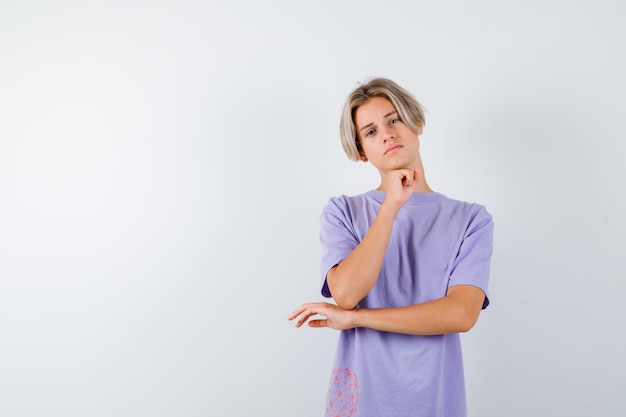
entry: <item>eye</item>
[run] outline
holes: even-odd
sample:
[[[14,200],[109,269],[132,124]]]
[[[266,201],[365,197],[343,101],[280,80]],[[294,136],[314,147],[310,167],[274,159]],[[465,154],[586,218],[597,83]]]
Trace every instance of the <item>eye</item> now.
[[[388,123],[392,125],[397,123],[401,121],[400,120],[399,118],[393,118],[395,119],[391,119]]]
[[[371,129],[373,130],[368,130],[365,134],[366,137],[370,137],[374,135],[375,131],[376,130]]]

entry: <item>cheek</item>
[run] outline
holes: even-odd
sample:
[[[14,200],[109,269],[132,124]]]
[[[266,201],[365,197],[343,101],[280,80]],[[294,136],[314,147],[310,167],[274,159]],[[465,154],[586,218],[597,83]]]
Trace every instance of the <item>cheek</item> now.
[[[362,155],[363,156],[367,158],[373,154],[375,154],[375,148],[371,143],[369,144],[365,144],[365,146],[362,145],[362,149],[361,153]]]

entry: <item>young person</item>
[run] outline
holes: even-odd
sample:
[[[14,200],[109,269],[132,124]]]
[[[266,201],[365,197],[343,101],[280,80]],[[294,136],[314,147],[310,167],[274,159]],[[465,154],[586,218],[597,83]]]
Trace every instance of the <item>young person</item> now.
[[[333,298],[335,304],[316,302],[303,304],[288,317],[299,327],[308,321],[310,327],[328,327],[341,331],[326,406],[326,416],[384,417],[423,416],[459,417],[467,415],[460,334],[469,331],[477,321],[480,311],[489,305],[488,285],[493,236],[493,219],[483,206],[455,200],[433,191],[427,183],[419,149],[419,139],[425,123],[424,112],[415,98],[405,89],[388,79],[376,78],[355,89],[347,98],[342,115],[340,132],[344,150],[350,159],[370,162],[380,173],[380,183],[376,189],[358,195],[332,197],[321,214],[322,270],[322,296]]]

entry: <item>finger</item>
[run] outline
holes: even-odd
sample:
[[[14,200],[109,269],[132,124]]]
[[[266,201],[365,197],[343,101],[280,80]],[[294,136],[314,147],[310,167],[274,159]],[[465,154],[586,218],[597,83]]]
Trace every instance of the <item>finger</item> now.
[[[300,327],[304,321],[308,318],[308,315],[306,314],[306,310],[295,311],[291,318],[293,321],[295,318],[295,323],[296,327]]]
[[[317,314],[316,312],[308,309],[302,313],[296,323],[296,327],[300,327],[311,317]]]
[[[408,186],[412,185],[414,178],[413,173],[410,171],[409,171],[403,176],[402,181],[402,182],[404,186]]]
[[[404,168],[397,170],[397,175],[398,175],[400,179],[408,179],[412,172],[411,170]]]
[[[300,318],[297,323],[296,327],[300,327],[308,320],[313,316],[320,315],[326,317],[325,310],[321,304],[315,304],[310,307],[305,311],[301,314]],[[315,320],[310,320],[309,325],[310,327],[312,322],[324,323],[324,326],[312,325],[315,327],[326,327],[327,319],[317,319]]]
[[[314,327],[318,328],[323,327],[328,327],[328,320],[326,319],[315,319],[317,320],[312,320],[308,322],[309,327]]]
[[[403,179],[403,184],[406,186],[410,186],[415,182],[418,180],[418,171],[416,170],[409,170],[406,175]]]
[[[303,312],[316,303],[305,303],[292,312],[288,317],[288,320],[292,320],[294,319]]]
[[[290,321],[294,319],[302,313],[305,309],[304,305],[295,310],[288,316],[288,320],[290,320]]]
[[[296,322],[295,326],[296,328],[300,328],[306,321],[306,318],[302,319],[301,319]]]

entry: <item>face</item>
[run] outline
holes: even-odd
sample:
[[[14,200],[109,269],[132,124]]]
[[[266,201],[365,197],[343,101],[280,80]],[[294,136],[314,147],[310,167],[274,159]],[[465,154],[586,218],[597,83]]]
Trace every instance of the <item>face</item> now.
[[[355,114],[355,125],[362,150],[362,160],[371,162],[379,171],[383,172],[403,168],[416,168],[419,161],[419,136],[422,132],[421,125],[418,132],[413,132],[402,120],[391,102],[385,98],[375,97],[370,99],[358,108]]]

